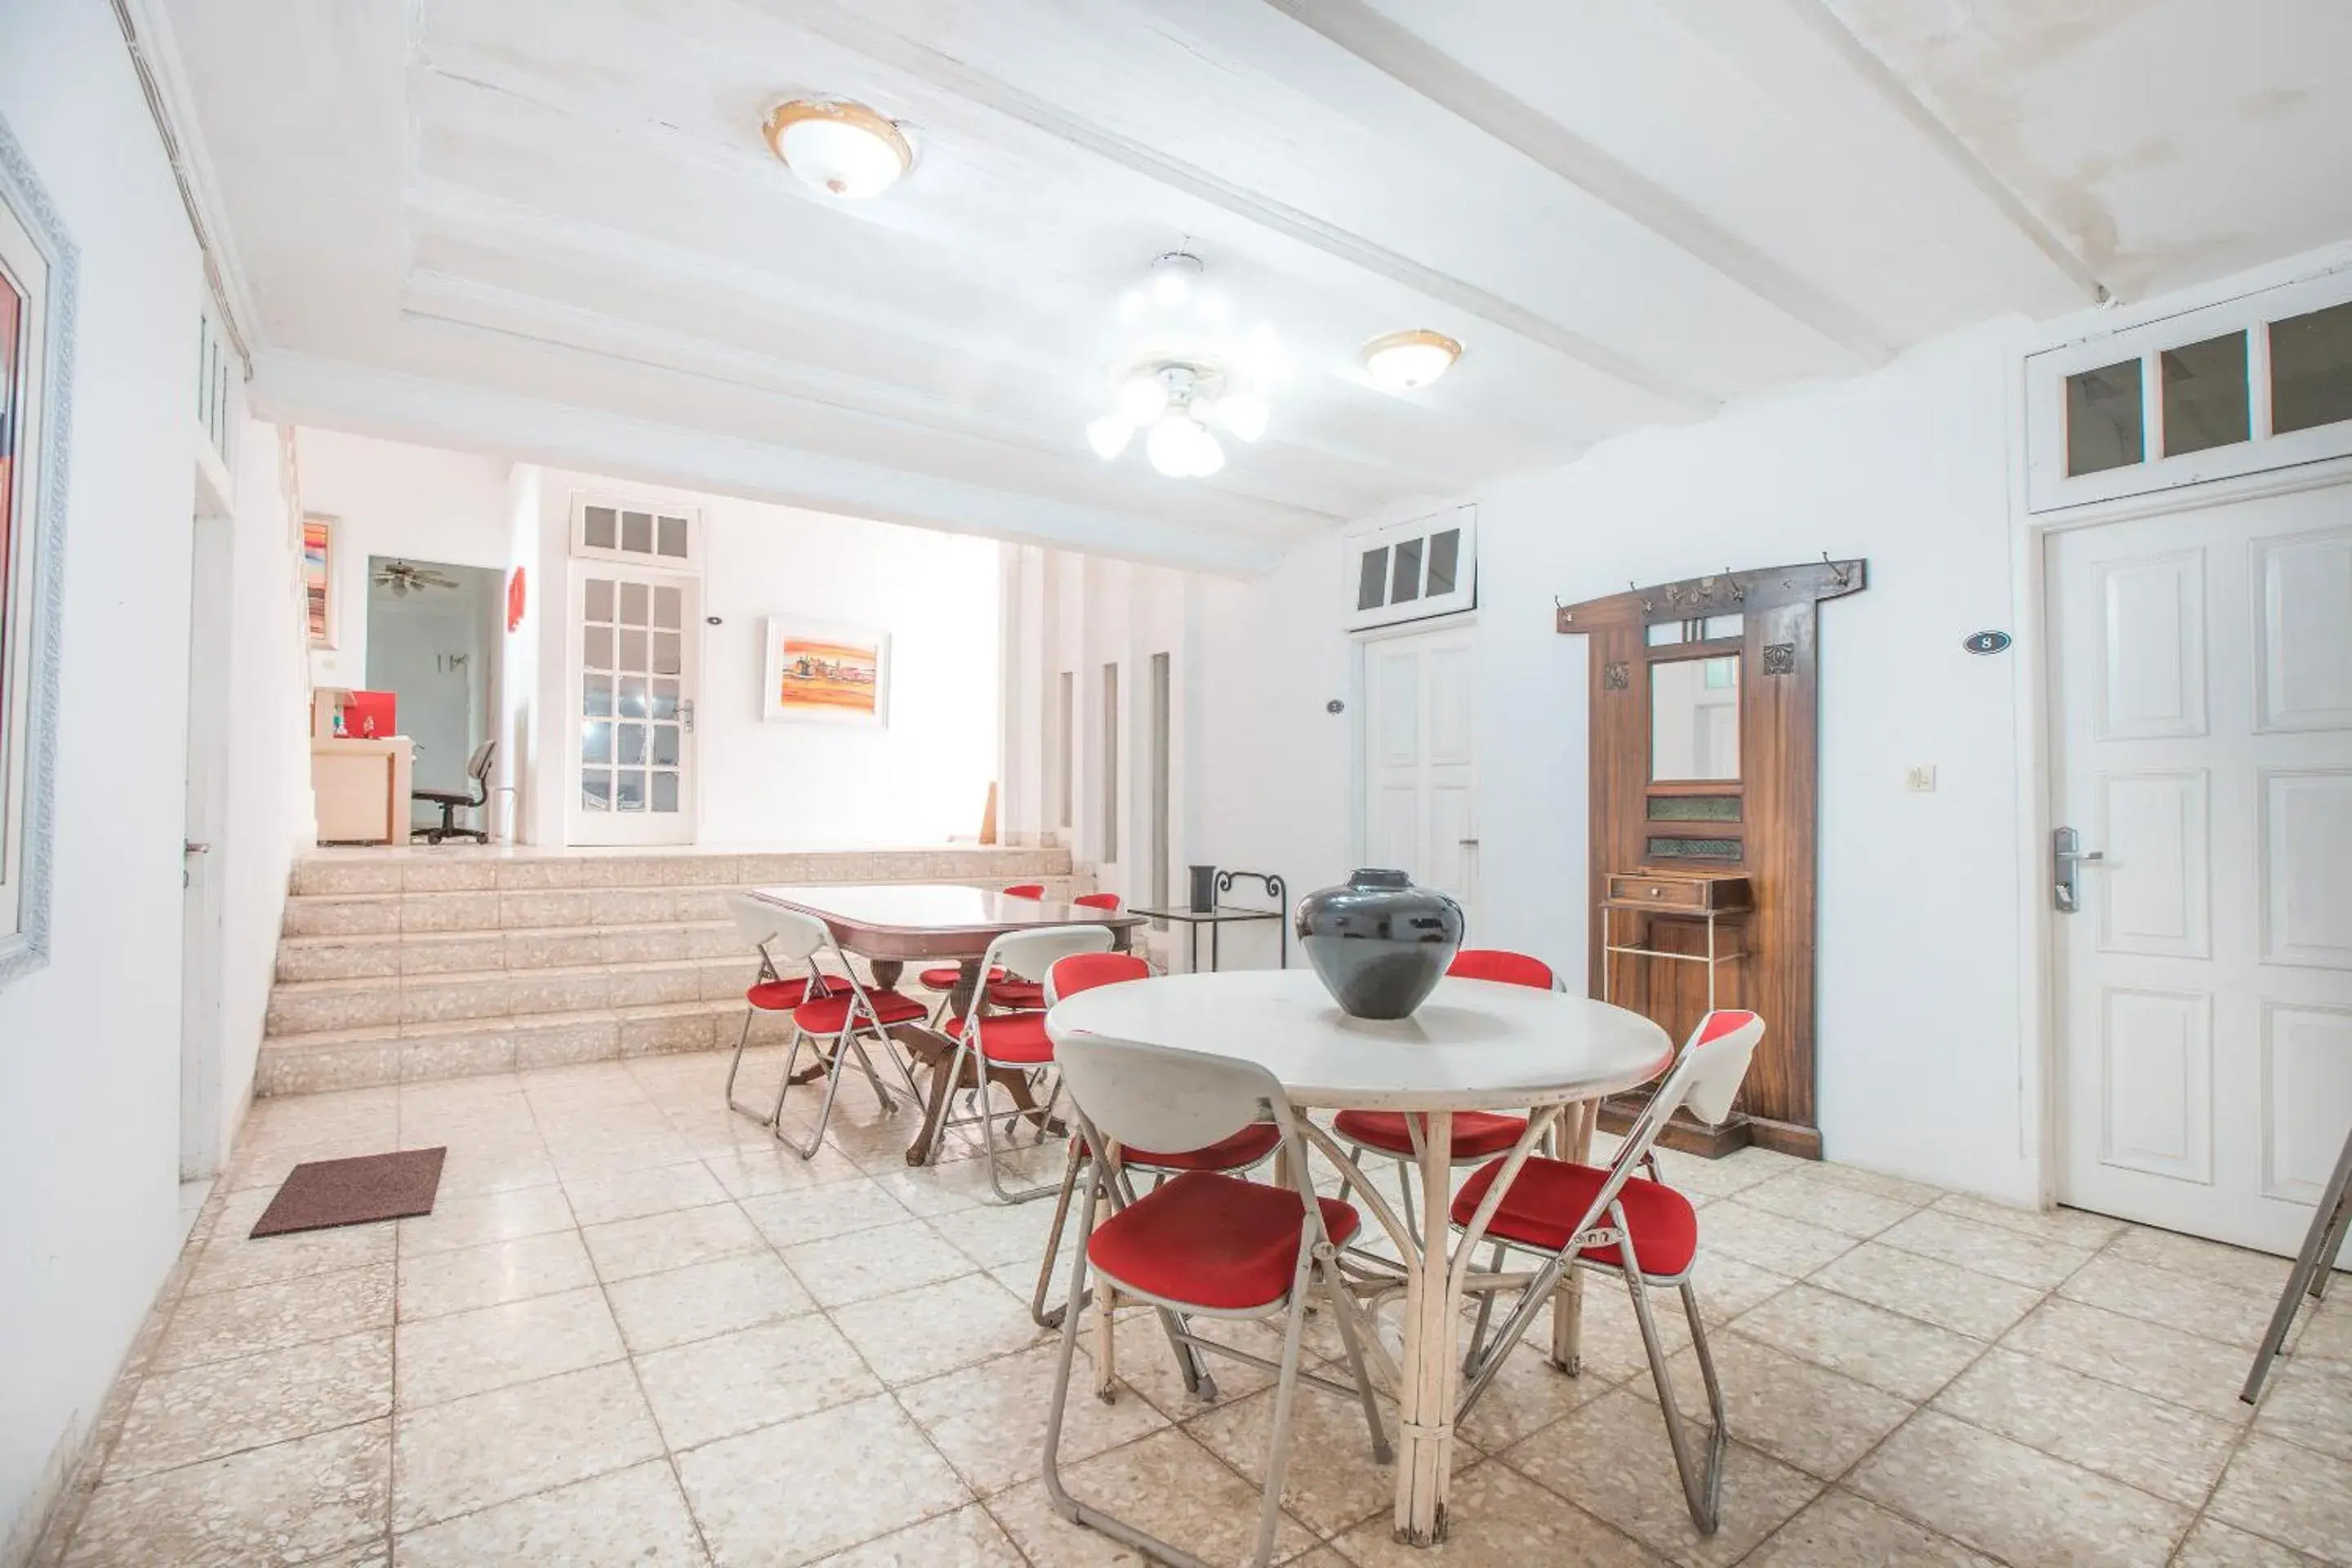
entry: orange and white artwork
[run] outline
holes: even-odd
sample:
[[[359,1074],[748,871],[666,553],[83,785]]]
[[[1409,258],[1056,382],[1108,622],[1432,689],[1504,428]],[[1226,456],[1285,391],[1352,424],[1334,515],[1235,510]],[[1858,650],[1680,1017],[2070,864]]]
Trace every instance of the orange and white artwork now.
[[[875,628],[776,616],[765,619],[765,719],[882,726],[887,723],[889,635]]]

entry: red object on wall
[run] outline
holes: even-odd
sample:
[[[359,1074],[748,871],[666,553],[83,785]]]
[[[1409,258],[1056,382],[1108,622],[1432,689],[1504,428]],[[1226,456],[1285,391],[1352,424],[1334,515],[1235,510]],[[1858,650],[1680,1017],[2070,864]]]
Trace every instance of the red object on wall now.
[[[396,693],[392,691],[352,690],[344,710],[345,737],[357,739],[389,737],[398,733],[396,722]]]
[[[507,598],[507,628],[510,634],[518,629],[526,609],[526,591],[524,568],[519,565],[512,570],[508,586]]]

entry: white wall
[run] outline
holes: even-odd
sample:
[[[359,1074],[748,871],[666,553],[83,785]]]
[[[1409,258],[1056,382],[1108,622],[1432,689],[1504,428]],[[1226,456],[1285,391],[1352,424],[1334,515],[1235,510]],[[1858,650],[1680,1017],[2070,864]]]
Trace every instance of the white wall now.
[[[676,491],[547,469],[539,474],[538,702],[530,829],[541,841],[562,841],[568,795],[569,648],[566,617],[572,500],[575,492],[658,500],[702,509],[703,615],[720,623],[700,626],[701,694],[696,706],[700,842],[796,847],[934,843],[977,834],[997,761],[999,546],[988,541],[728,498]],[[762,618],[780,612],[877,626],[892,637],[888,726],[877,729],[763,721]]]
[[[224,826],[215,865],[224,878],[222,963],[223,1149],[227,1148],[247,1106],[277,955],[277,942],[293,857],[316,839],[310,779],[308,651],[299,572],[298,518],[286,500],[278,428],[249,420],[243,429],[236,485],[228,686],[230,728]]]
[[[372,555],[497,569],[504,574],[509,552],[509,463],[501,459],[304,426],[298,433],[303,507],[310,513],[335,518],[337,647],[310,652],[312,678],[318,686],[365,687],[368,561]]]
[[[0,989],[0,1563],[25,1552],[176,1252],[182,771],[200,277],[196,250],[120,34],[107,7],[82,0],[13,0],[0,7],[0,107],[80,252],[80,293],[73,375],[70,500],[65,563],[50,963]]]
[[[1962,652],[1960,637],[1982,626],[2017,627],[2008,461],[2011,380],[2021,327],[1992,324],[1922,347],[1872,376],[1759,398],[1698,427],[1645,433],[1602,446],[1572,466],[1503,480],[1475,497],[1480,526],[1478,639],[1483,942],[1536,952],[1580,984],[1587,942],[1587,690],[1584,645],[1553,631],[1553,605],[1646,583],[1831,555],[1869,558],[1869,591],[1823,606],[1818,1111],[1831,1157],[2027,1202],[2039,1173],[2027,1143],[2021,1016],[2019,656],[1984,660]],[[1360,734],[1359,643],[1342,630],[1346,576],[1336,534],[1303,546],[1262,581],[1191,578],[1184,601],[1186,858],[1282,873],[1295,896],[1339,879],[1358,854],[1351,766]],[[1091,578],[1058,615],[1091,625],[1127,614],[1128,589]],[[1228,932],[1226,963],[1273,963],[1271,930]],[[1938,766],[1937,794],[1904,793],[1910,763]],[[1373,522],[1437,510],[1433,503],[1396,509]]]

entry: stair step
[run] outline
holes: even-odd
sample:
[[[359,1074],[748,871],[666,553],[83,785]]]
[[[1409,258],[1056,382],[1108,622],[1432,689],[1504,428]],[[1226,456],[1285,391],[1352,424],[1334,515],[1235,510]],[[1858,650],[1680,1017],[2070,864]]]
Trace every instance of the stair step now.
[[[280,939],[277,973],[279,984],[345,979],[375,979],[437,973],[690,960],[740,955],[744,946],[730,920],[720,920],[431,933],[294,936]]]
[[[295,866],[290,890],[298,897],[366,894],[563,890],[769,885],[815,882],[893,881],[1008,881],[1072,874],[1068,851],[1060,847],[932,847],[919,849],[782,854],[610,853],[501,851],[488,855],[459,848],[323,853],[305,857]]]
[[[734,998],[549,1013],[520,1017],[483,1018],[316,1031],[265,1040],[257,1067],[256,1093],[266,1097],[535,1068],[618,1058],[733,1047],[748,1011],[739,994]],[[787,1016],[760,1012],[751,1018],[753,1042],[783,1040],[791,1030]]]
[[[640,887],[561,889],[309,894],[288,899],[281,931],[286,937],[423,936],[463,932],[668,925],[727,921],[730,886],[680,888]],[[1049,894],[1067,891],[1067,879],[1046,878]]]
[[[489,968],[378,977],[338,978],[279,983],[272,992],[266,1026],[268,1038],[344,1028],[467,1019],[535,1016],[551,1012],[740,998],[757,975],[757,961],[731,951],[724,956],[519,969]]]

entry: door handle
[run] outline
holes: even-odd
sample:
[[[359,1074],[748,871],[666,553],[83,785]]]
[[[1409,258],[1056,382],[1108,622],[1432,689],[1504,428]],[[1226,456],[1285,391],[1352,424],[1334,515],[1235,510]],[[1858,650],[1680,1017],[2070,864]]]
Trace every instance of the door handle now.
[[[1477,847],[1481,841],[1476,837],[1465,837],[1457,839],[1457,845],[1464,847]]]
[[[2060,826],[2053,830],[2052,866],[2053,906],[2059,913],[2079,913],[2080,906],[2078,873],[2083,864],[2104,862],[2104,851],[2086,851],[2080,848],[2080,834],[2072,826]]]
[[[696,729],[695,715],[695,704],[693,699],[683,699],[678,705],[678,714],[683,729],[688,732]]]
[[[184,854],[192,856],[209,853],[212,846],[208,843],[188,840],[184,840]]]

